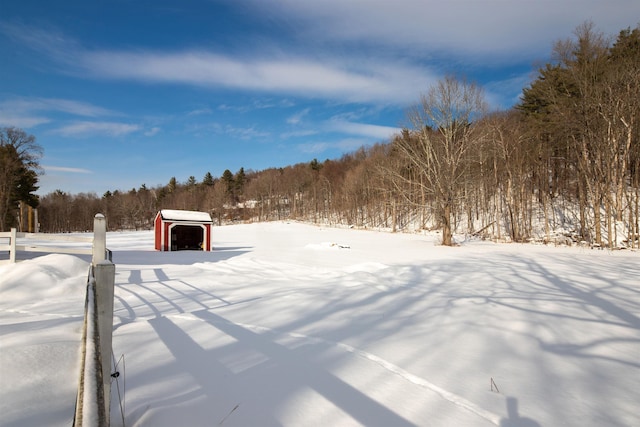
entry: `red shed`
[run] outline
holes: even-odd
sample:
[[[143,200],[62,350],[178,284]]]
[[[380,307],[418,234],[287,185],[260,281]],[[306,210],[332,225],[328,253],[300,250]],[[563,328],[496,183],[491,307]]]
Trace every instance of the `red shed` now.
[[[212,219],[208,213],[203,212],[180,210],[160,210],[157,214],[154,221],[155,241],[155,249],[162,251],[193,250],[201,250],[210,251],[212,248],[211,235]]]

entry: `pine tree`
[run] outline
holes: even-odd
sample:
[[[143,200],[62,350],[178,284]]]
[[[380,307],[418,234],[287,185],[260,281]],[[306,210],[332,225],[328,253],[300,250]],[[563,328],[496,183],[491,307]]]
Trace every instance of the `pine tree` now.
[[[208,186],[213,186],[214,184],[214,180],[212,174],[209,172],[207,172],[204,177],[202,183],[203,185]]]
[[[176,189],[177,185],[177,181],[175,177],[171,177],[168,184],[168,188],[167,189],[169,193],[173,193]]]
[[[228,168],[223,173],[221,178],[225,186],[225,193],[229,199],[234,200],[235,198],[235,182],[233,174]]]
[[[38,196],[34,194],[37,189],[39,166],[38,160],[41,156],[43,150],[35,141],[35,137],[26,133],[20,129],[12,127],[0,128],[0,232],[8,229],[15,225],[17,219],[14,207],[19,201],[33,207],[37,207],[39,202]]]
[[[245,169],[241,167],[239,171],[236,174],[234,178],[235,184],[235,195],[238,196],[242,194],[243,194],[246,181],[246,175],[244,170]]]

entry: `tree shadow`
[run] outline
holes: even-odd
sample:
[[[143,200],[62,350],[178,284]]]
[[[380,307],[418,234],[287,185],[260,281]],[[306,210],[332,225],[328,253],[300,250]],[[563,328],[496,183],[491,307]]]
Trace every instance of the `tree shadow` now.
[[[112,259],[115,264],[138,265],[160,265],[164,264],[173,265],[189,265],[197,263],[224,261],[251,251],[251,247],[221,247],[210,251],[186,251],[165,251],[143,250],[114,250],[112,254]]]
[[[186,394],[178,394],[161,401],[152,402],[152,408],[138,408],[133,416],[137,419],[144,417],[147,410],[152,409],[165,412],[164,408],[196,399],[204,403],[199,406],[208,412],[213,424],[219,424],[234,408],[238,408],[228,419],[229,425],[246,425],[279,426],[281,422],[276,415],[278,407],[301,391],[312,389],[363,425],[410,427],[415,425],[328,371],[312,360],[303,348],[288,348],[263,335],[231,322],[207,310],[190,313],[232,339],[231,343],[211,349],[205,349],[182,329],[165,316],[153,319],[149,322],[158,336],[173,355],[174,361],[162,368],[166,373],[185,367],[198,385],[197,389]],[[236,354],[231,365],[237,369],[229,369],[229,356]],[[271,408],[271,412],[259,411],[256,407]],[[227,364],[220,362],[227,359]]]
[[[525,417],[521,417],[518,410],[518,399],[511,397],[506,397],[507,414],[508,418],[503,418],[500,422],[500,427],[540,427],[540,424],[530,418]]]
[[[182,403],[194,399],[204,399],[203,407],[214,404],[221,378],[233,378],[222,382],[229,386],[250,388],[251,375],[272,375],[275,383],[279,375],[293,376],[297,381],[283,383],[263,397],[275,407],[300,389],[311,388],[360,423],[370,425],[407,425],[411,422],[368,396],[367,391],[353,388],[328,370],[300,357],[295,349],[281,344],[246,325],[259,325],[278,333],[303,336],[311,342],[316,338],[366,349],[373,354],[384,354],[384,345],[410,337],[415,346],[405,346],[402,355],[390,360],[400,366],[420,367],[420,362],[439,350],[436,345],[456,338],[441,331],[467,331],[504,332],[501,337],[517,334],[538,345],[540,360],[531,362],[535,372],[526,376],[542,378],[536,386],[539,393],[551,390],[544,380],[559,374],[543,362],[546,353],[570,360],[587,359],[638,371],[640,364],[621,352],[595,353],[590,350],[618,343],[633,345],[638,339],[637,301],[625,301],[623,297],[635,289],[626,285],[634,269],[619,273],[628,279],[617,282],[588,262],[555,256],[548,267],[543,258],[509,254],[496,256],[489,260],[479,257],[400,265],[374,272],[331,271],[331,275],[287,271],[279,265],[267,271],[248,271],[243,285],[219,287],[213,282],[199,282],[162,268],[167,259],[161,255],[145,264],[135,265],[119,286],[129,322],[139,315],[141,308],[134,301],[146,306],[151,325],[175,359],[168,368],[178,370],[185,366],[198,385],[198,389],[172,394],[162,404]],[[237,344],[207,349],[166,316],[174,313],[184,313],[198,318],[234,340]],[[499,421],[501,426],[536,427],[538,422],[519,414],[517,398],[506,399],[506,416]],[[220,361],[243,356],[243,351],[261,354],[266,358],[237,374]],[[516,354],[498,355],[490,349],[475,361],[478,370],[505,369],[495,357],[512,361]],[[565,324],[585,330],[597,325],[612,329],[611,335],[585,334],[583,341],[561,329]],[[261,312],[272,303],[274,310],[287,309],[287,317],[261,319],[251,314]],[[574,265],[581,272],[576,281],[564,276],[553,264]],[[248,246],[236,246],[219,250],[220,260],[244,253]],[[467,307],[477,309],[477,313],[498,312],[495,320],[489,315],[478,319],[468,316],[457,317]],[[549,398],[551,419],[561,412],[565,401]],[[234,311],[234,316],[222,316],[217,310],[225,310],[239,304],[247,304],[246,311]],[[216,416],[231,410],[237,401],[224,400],[227,404],[217,407]],[[444,363],[445,378],[457,377],[456,366]],[[278,425],[279,421],[271,414],[265,414],[264,425]],[[217,270],[212,266],[212,274],[243,274],[237,271]],[[431,380],[441,373],[425,371],[418,373]],[[136,417],[144,417],[146,409],[140,405],[135,409]],[[473,285],[476,279],[490,285],[479,288]],[[421,343],[427,341],[436,348],[426,348]],[[269,268],[269,261],[255,266]],[[234,277],[230,284],[243,283]],[[265,296],[262,285],[271,292]],[[213,370],[199,377],[200,371]],[[613,413],[609,420],[619,421]],[[538,332],[550,325],[541,336]],[[297,301],[306,304],[296,308]]]

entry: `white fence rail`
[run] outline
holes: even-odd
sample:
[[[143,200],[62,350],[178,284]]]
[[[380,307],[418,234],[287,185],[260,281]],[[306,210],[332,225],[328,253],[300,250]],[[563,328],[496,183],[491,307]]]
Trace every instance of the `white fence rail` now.
[[[73,419],[73,427],[108,427],[110,422],[111,368],[115,266],[111,261],[111,253],[106,246],[106,218],[101,214],[97,214],[94,219],[94,236],[80,236],[17,232],[15,228],[8,232],[0,233],[0,251],[9,251],[9,259],[0,261],[16,263],[16,253],[20,251],[92,255],[92,261],[89,272],[86,289],[85,310],[83,333],[81,344],[81,359],[75,413]],[[35,244],[26,243],[31,241]]]
[[[86,244],[91,244],[94,240],[94,236],[76,236],[60,234],[32,233],[17,232],[13,227],[10,232],[4,232],[0,233],[0,251],[9,251],[9,259],[0,261],[1,262],[16,263],[16,254],[18,251],[29,252],[60,253],[69,254],[86,254],[91,255],[93,252],[92,246],[86,247]],[[77,243],[82,244],[77,246],[60,246],[59,243]],[[29,243],[30,239],[34,244]],[[53,242],[51,245],[46,242]]]
[[[92,255],[95,262],[96,252],[105,254],[103,258],[111,260],[111,253],[106,247],[105,238],[102,233],[96,233],[95,228],[92,236],[84,236],[64,234],[30,233],[22,232],[18,232],[14,227],[8,232],[0,232],[0,252],[8,251],[9,255],[8,259],[0,260],[0,264],[7,263],[15,263],[17,260],[17,252],[61,253],[64,254],[87,255]],[[99,215],[104,218],[103,214],[97,214]],[[106,225],[103,231],[106,232]]]

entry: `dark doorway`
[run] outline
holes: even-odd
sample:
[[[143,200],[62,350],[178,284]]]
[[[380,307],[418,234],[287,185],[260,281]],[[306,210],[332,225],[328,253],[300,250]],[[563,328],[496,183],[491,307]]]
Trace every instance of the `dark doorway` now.
[[[202,250],[202,246],[204,239],[204,231],[201,226],[187,225],[175,225],[171,230],[171,251],[184,250]]]

